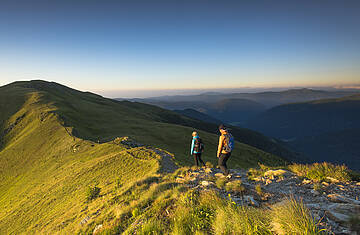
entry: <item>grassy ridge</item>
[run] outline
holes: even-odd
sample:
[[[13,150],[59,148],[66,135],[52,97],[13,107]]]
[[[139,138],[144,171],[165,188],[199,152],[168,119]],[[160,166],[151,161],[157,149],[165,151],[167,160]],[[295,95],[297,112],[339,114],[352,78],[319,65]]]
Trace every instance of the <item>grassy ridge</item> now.
[[[192,120],[162,109],[142,104],[115,101],[92,94],[80,92],[54,83],[35,81],[15,83],[0,88],[0,134],[1,138],[0,155],[0,234],[15,233],[45,233],[49,234],[58,232],[69,233],[78,229],[80,221],[89,214],[101,210],[101,214],[115,217],[113,207],[108,206],[109,201],[104,199],[117,197],[113,190],[124,191],[140,179],[150,177],[158,171],[160,157],[151,150],[144,148],[130,148],[107,141],[119,136],[130,136],[141,143],[165,149],[175,154],[176,161],[181,164],[192,164],[192,160],[189,156],[190,135],[193,128],[169,123],[174,122],[191,124]],[[233,167],[247,167],[255,165],[260,161],[270,165],[283,164],[281,159],[273,155],[244,144],[236,143],[236,149],[230,161]],[[217,141],[217,136],[204,131],[199,131],[206,144],[205,161],[217,162],[215,156]],[[100,197],[93,202],[86,203],[85,198],[87,187],[96,185],[101,188]]]

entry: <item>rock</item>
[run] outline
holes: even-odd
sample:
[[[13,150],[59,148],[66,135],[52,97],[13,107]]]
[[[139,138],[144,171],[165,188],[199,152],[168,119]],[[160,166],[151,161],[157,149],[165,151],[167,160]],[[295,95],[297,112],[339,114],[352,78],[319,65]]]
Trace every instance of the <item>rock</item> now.
[[[181,177],[177,177],[176,180],[177,183],[184,183],[186,180],[185,179]]]
[[[201,185],[206,187],[214,183],[207,181],[201,181],[200,185],[201,183]]]
[[[196,177],[192,177],[188,180],[191,182],[192,182],[196,181]]]
[[[95,234],[101,230],[103,226],[102,224],[98,225],[97,225],[93,231],[93,234]]]
[[[345,196],[338,194],[331,194],[327,195],[328,199],[332,202],[341,203],[349,203],[357,205],[360,205],[360,201],[345,197]]]
[[[81,219],[81,222],[78,224],[82,225],[85,224],[90,220],[90,216],[85,217],[82,221]]]
[[[264,177],[271,178],[281,176],[285,174],[287,172],[284,170],[280,169],[278,170],[269,170],[264,173]]]
[[[326,208],[326,212],[325,212],[328,217],[333,220],[340,223],[346,223],[351,216],[358,214],[360,214],[360,205],[349,204],[341,203],[333,203]]]
[[[245,202],[246,202],[250,205],[257,207],[259,207],[259,203],[251,196],[249,195],[247,195],[243,197]]]
[[[272,183],[272,180],[270,179],[266,179],[265,184],[267,185]]]
[[[326,179],[327,179],[332,183],[337,183],[340,181],[336,179],[331,177],[326,177]]]
[[[312,203],[308,204],[305,204],[306,207],[311,210],[320,210],[322,208],[320,204],[318,203]]]
[[[336,222],[340,223],[344,223],[348,221],[350,217],[347,215],[340,213],[338,213],[334,211],[326,211],[326,214],[328,217]]]
[[[262,178],[260,177],[256,177],[252,179],[257,182],[262,181]]]
[[[328,185],[330,184],[326,182],[322,182],[322,185],[326,187],[330,186]]]
[[[304,179],[302,182],[302,184],[311,184],[312,182],[312,181],[308,179]]]
[[[320,192],[316,190],[311,190],[311,193],[315,196],[319,196],[320,194]]]
[[[215,176],[220,178],[224,178],[226,176],[222,173],[216,173]]]

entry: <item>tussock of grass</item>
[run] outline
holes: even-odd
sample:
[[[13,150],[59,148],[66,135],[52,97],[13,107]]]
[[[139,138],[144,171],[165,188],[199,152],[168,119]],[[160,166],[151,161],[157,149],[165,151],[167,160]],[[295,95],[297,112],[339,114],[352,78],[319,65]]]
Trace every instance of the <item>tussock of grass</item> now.
[[[236,180],[234,181],[228,182],[225,186],[225,190],[228,191],[236,192],[239,193],[243,193],[245,191],[245,187],[242,185],[242,181],[240,180]]]
[[[318,229],[318,222],[314,220],[309,211],[302,202],[303,201],[298,201],[293,198],[289,198],[289,199],[273,207],[271,212],[272,218],[272,222],[273,230],[278,234],[305,234],[309,235],[322,234],[323,230]]]
[[[288,166],[289,169],[293,172],[299,176],[303,177],[307,177],[315,182],[319,182],[328,181],[332,179],[339,180],[337,181],[343,182],[347,182],[351,180],[351,176],[348,169],[345,165],[335,165],[330,163],[324,162],[323,163],[305,164],[293,164]]]
[[[224,189],[225,186],[227,182],[228,182],[226,178],[218,178],[215,183],[217,187],[217,188],[222,189]]]

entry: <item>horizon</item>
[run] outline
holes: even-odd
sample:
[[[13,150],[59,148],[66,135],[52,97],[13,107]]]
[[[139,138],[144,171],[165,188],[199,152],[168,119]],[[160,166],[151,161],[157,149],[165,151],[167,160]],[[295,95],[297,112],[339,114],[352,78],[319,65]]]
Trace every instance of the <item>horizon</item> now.
[[[360,3],[356,1],[339,2],[335,1],[317,2],[296,0],[296,4],[285,1],[241,3],[236,1],[217,2],[187,1],[178,2],[166,1],[139,1],[135,2],[93,1],[82,2],[62,1],[9,1],[5,0],[0,10],[0,51],[0,86],[16,81],[38,79],[54,81],[81,90],[89,91],[113,98],[128,98],[178,94],[193,94],[197,92],[241,90],[259,90],[315,87],[359,87],[360,73],[360,30],[358,26]]]

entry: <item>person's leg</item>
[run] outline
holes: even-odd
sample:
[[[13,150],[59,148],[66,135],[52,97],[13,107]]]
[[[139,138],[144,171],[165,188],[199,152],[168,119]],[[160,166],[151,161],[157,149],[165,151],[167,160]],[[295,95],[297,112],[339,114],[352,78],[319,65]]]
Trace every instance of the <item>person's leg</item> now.
[[[198,159],[200,163],[204,166],[205,166],[205,164],[201,157],[201,153],[198,154]]]
[[[195,166],[198,166],[199,165],[198,160],[198,155],[194,153],[193,156],[194,156]]]
[[[222,153],[221,153],[219,158],[218,160],[218,164],[221,170],[224,174],[224,175],[228,175],[227,166],[226,168],[227,155]]]
[[[223,161],[223,164],[226,170],[226,175],[230,174],[229,173],[229,171],[227,167],[227,162],[229,158],[231,155],[231,153],[227,153],[227,155],[226,153]]]

